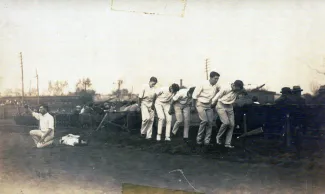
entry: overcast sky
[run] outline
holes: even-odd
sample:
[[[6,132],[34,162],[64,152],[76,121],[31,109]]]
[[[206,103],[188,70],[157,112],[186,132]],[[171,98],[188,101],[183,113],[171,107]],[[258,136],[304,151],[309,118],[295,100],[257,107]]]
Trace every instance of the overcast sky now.
[[[220,85],[225,86],[236,79],[241,79],[247,84],[265,84],[269,89],[278,92],[284,86],[300,85],[307,93],[310,89],[310,84],[313,80],[324,84],[325,77],[308,68],[307,64],[325,72],[323,60],[325,56],[325,1],[317,0],[277,0],[273,1],[251,0],[188,0],[184,17],[179,17],[183,8],[182,0],[168,0],[154,4],[148,0],[114,0],[113,8],[119,10],[142,11],[157,13],[174,13],[179,15],[157,15],[110,10],[111,1],[105,0],[61,0],[57,1],[43,0],[26,1],[20,0],[0,0],[0,78],[0,91],[10,88],[21,88],[19,51],[23,53],[25,77],[25,90],[29,89],[30,81],[32,81],[32,87],[36,87],[35,69],[38,69],[41,93],[46,90],[49,80],[68,80],[72,92],[78,79],[84,77],[91,78],[94,88],[101,93],[108,93],[117,86],[113,84],[118,79],[124,79],[124,87],[137,91],[142,84],[147,83],[150,76],[156,76],[160,84],[165,86],[182,78],[184,85],[191,86],[201,82],[205,79],[204,67],[206,58],[210,58],[210,69],[221,73]]]

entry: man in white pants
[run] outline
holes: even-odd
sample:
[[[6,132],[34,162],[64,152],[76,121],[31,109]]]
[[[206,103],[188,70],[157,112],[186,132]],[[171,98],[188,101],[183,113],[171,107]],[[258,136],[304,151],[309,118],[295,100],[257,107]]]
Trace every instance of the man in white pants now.
[[[192,95],[194,91],[195,87],[194,87],[187,89],[188,88],[181,89],[176,93],[172,100],[171,106],[169,112],[171,116],[174,112],[176,117],[176,121],[172,130],[172,135],[174,135],[175,136],[181,124],[184,123],[184,127],[183,138],[186,143],[188,140],[189,133],[190,119],[191,111],[192,99]]]
[[[210,73],[210,79],[197,87],[195,89],[192,96],[193,100],[193,106],[195,106],[196,107],[201,121],[197,136],[197,143],[198,145],[202,145],[202,141],[204,133],[205,131],[204,145],[208,146],[210,143],[214,114],[213,110],[211,107],[212,98],[216,95],[217,91],[217,83],[219,79],[220,76],[221,75],[214,71]]]
[[[54,133],[54,120],[53,116],[48,113],[48,109],[49,110],[47,105],[41,105],[39,109],[39,113],[33,112],[26,104],[25,107],[38,121],[39,119],[39,129],[30,131],[30,134],[35,143],[37,148],[42,148],[52,144],[53,143]]]
[[[155,106],[157,115],[159,120],[158,121],[157,137],[157,141],[160,141],[163,127],[164,124],[166,124],[165,137],[165,141],[170,141],[170,134],[172,122],[172,117],[168,112],[170,109],[172,97],[179,91],[179,85],[174,83],[169,87],[165,87],[161,88],[156,91],[156,95]]]
[[[244,93],[245,91],[243,87],[244,83],[240,80],[236,80],[232,85],[231,83],[231,88],[221,89],[216,96],[212,99],[212,103],[211,107],[213,108],[216,107],[216,110],[220,119],[222,123],[218,132],[216,139],[216,143],[220,145],[221,145],[221,141],[220,140],[221,137],[225,132],[228,127],[228,130],[225,143],[225,147],[230,148],[235,148],[231,144],[233,132],[235,125],[235,120],[234,115],[233,104],[236,100],[239,94]]]
[[[154,101],[156,94],[156,90],[155,86],[158,82],[156,77],[151,77],[149,81],[149,84],[145,84],[142,89],[139,95],[139,105],[141,108],[142,122],[141,131],[140,129],[141,135],[142,137],[146,137],[146,139],[151,140],[152,138],[152,130],[154,119],[154,114],[155,116],[154,109],[155,109],[154,105]]]

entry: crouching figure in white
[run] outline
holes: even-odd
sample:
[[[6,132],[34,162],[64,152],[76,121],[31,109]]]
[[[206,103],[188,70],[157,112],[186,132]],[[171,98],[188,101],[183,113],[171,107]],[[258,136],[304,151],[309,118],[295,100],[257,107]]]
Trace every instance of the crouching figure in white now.
[[[39,120],[39,129],[33,130],[30,131],[30,134],[35,143],[37,148],[42,148],[52,144],[53,143],[54,133],[54,120],[53,116],[48,113],[48,106],[46,105],[41,105],[39,109],[39,113],[33,112],[27,105],[26,107],[31,114],[38,120]]]

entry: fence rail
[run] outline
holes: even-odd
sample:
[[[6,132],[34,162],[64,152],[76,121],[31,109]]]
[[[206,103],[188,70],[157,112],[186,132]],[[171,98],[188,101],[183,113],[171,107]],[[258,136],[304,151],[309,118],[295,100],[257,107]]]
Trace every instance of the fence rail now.
[[[266,129],[265,133],[281,134],[284,129],[287,116],[289,114],[292,125],[302,125],[310,129],[319,129],[323,126],[325,126],[325,106],[320,106],[284,106],[280,107],[272,106],[253,106],[241,108],[235,108],[235,123],[240,126],[240,130],[236,129],[234,133],[243,133],[243,125],[244,127],[243,115],[246,114],[246,124],[248,129],[255,129],[262,126]],[[99,124],[103,117],[103,115],[98,115],[84,114],[80,115],[70,114],[54,114],[55,122],[55,126],[60,127],[95,127]],[[138,126],[141,121],[141,116],[140,112],[112,112],[108,114],[107,121],[111,122],[115,122],[121,125],[128,126],[128,128],[132,128],[136,125]],[[17,115],[14,119],[18,125],[32,125],[37,126],[38,124],[37,120],[30,115],[21,116]],[[201,123],[197,113],[195,112],[191,114],[191,126],[197,126]],[[174,115],[173,121],[175,121],[175,117]]]

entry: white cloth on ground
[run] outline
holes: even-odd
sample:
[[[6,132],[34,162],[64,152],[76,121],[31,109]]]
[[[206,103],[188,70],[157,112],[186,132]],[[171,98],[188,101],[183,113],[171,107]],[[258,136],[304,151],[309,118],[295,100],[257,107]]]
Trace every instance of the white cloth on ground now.
[[[78,135],[69,134],[67,135],[62,137],[60,141],[61,145],[62,144],[73,146],[79,143],[79,140],[80,136]]]

